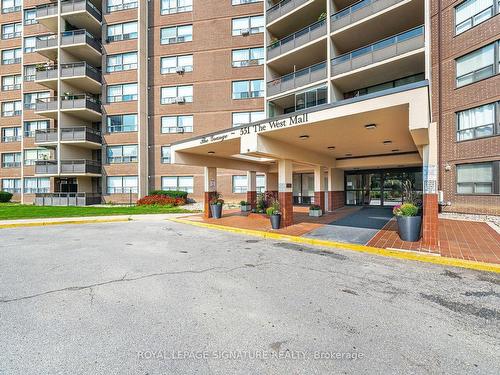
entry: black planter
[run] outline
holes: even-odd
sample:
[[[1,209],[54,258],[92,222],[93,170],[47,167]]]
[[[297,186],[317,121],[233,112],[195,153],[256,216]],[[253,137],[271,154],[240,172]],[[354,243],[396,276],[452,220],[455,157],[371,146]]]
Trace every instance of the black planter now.
[[[421,216],[397,216],[398,233],[402,241],[416,242],[420,239],[421,225],[421,220],[422,220]]]
[[[272,214],[274,215],[270,215],[270,219],[272,227],[272,229],[279,229],[280,227],[281,218],[281,214]]]
[[[216,204],[212,204],[214,205],[210,205],[211,213],[212,214],[212,218],[219,219],[221,218],[222,214],[222,205]]]

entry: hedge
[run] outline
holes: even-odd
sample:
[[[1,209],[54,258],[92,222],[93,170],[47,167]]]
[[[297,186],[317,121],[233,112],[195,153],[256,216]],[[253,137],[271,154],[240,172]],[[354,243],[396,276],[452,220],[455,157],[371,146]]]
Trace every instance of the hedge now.
[[[6,203],[10,201],[13,195],[13,194],[4,191],[0,191],[0,202],[2,203]]]
[[[188,193],[184,191],[168,190],[155,190],[150,192],[150,195],[161,195],[173,198],[180,198],[184,200],[187,200]]]

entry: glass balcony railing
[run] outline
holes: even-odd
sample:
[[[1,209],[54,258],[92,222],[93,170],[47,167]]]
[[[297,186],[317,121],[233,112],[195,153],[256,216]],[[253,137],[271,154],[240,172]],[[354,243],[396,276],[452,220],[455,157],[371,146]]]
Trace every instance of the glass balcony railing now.
[[[332,31],[340,29],[346,26],[359,21],[367,17],[377,13],[394,5],[403,1],[404,0],[362,0],[334,14],[331,16]]]
[[[100,204],[102,200],[101,194],[97,193],[88,193],[80,192],[72,193],[66,192],[64,193],[59,192],[55,193],[36,193],[35,197],[34,204],[40,206],[85,206],[89,205]]]
[[[340,74],[369,65],[424,47],[424,26],[420,26],[415,28],[385,39],[334,58],[332,61],[332,76]]]
[[[100,100],[96,97],[91,95],[85,94],[78,94],[74,95],[66,95],[61,98],[61,110],[66,110],[77,109],[79,110],[84,109],[88,109],[96,112],[101,113],[101,104]]]
[[[86,44],[92,47],[101,54],[102,52],[102,47],[99,41],[91,34],[84,29],[68,31],[61,33],[61,46],[68,46],[76,44]]]
[[[102,75],[101,72],[86,62],[79,62],[73,63],[61,64],[61,78],[68,78],[86,76],[98,82],[101,82]]]
[[[61,2],[61,14],[80,11],[85,10],[90,14],[97,20],[100,22],[102,21],[102,16],[101,12],[91,1],[85,0],[66,0]]]
[[[49,48],[56,48],[57,46],[57,36],[54,34],[50,35],[37,36],[36,38],[35,45],[35,49],[37,50]]]
[[[48,128],[50,129],[40,129],[35,131],[35,143],[53,143],[58,141],[58,129],[52,128]]]
[[[36,18],[40,18],[52,16],[56,16],[58,12],[58,6],[57,2],[53,3],[43,4],[37,6],[36,9]]]
[[[292,11],[292,10],[305,3],[310,0],[283,0],[275,5],[267,9],[266,23],[269,23]]]
[[[89,160],[61,160],[61,174],[101,174],[101,163],[97,161]]]
[[[327,62],[325,61],[283,76],[282,76],[267,83],[267,95],[269,96],[274,95],[298,88],[308,84],[316,82],[327,78]]]
[[[41,65],[36,67],[36,70],[35,81],[40,81],[47,80],[56,79],[58,78],[57,65]]]

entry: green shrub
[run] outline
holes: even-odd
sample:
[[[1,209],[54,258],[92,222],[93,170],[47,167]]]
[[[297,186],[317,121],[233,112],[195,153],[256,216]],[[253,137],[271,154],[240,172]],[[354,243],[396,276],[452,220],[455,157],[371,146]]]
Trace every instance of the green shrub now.
[[[240,205],[243,206],[245,206],[249,204],[247,202],[242,200],[241,202],[240,200]]]
[[[274,210],[273,207],[269,207],[266,209],[266,213],[268,216],[272,216],[270,215],[274,214]]]
[[[187,200],[188,193],[184,191],[168,190],[153,190],[155,191],[151,191],[149,195],[161,195],[173,198],[180,198],[186,200]]]
[[[397,207],[396,205],[394,209],[393,208],[393,213],[398,216],[417,216],[419,210],[417,206],[411,203],[405,203]]]
[[[0,202],[2,203],[6,203],[10,201],[13,195],[13,194],[9,193],[11,192],[0,191]]]

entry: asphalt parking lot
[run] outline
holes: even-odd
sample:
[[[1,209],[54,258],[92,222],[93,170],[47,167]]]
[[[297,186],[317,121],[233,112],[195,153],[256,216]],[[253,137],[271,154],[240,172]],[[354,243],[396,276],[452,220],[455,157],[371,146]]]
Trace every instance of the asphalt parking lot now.
[[[328,254],[306,246],[233,234],[164,221],[153,221],[0,229],[0,374],[336,374],[340,373],[371,374],[500,374],[500,276],[496,274],[380,257],[341,250]]]

